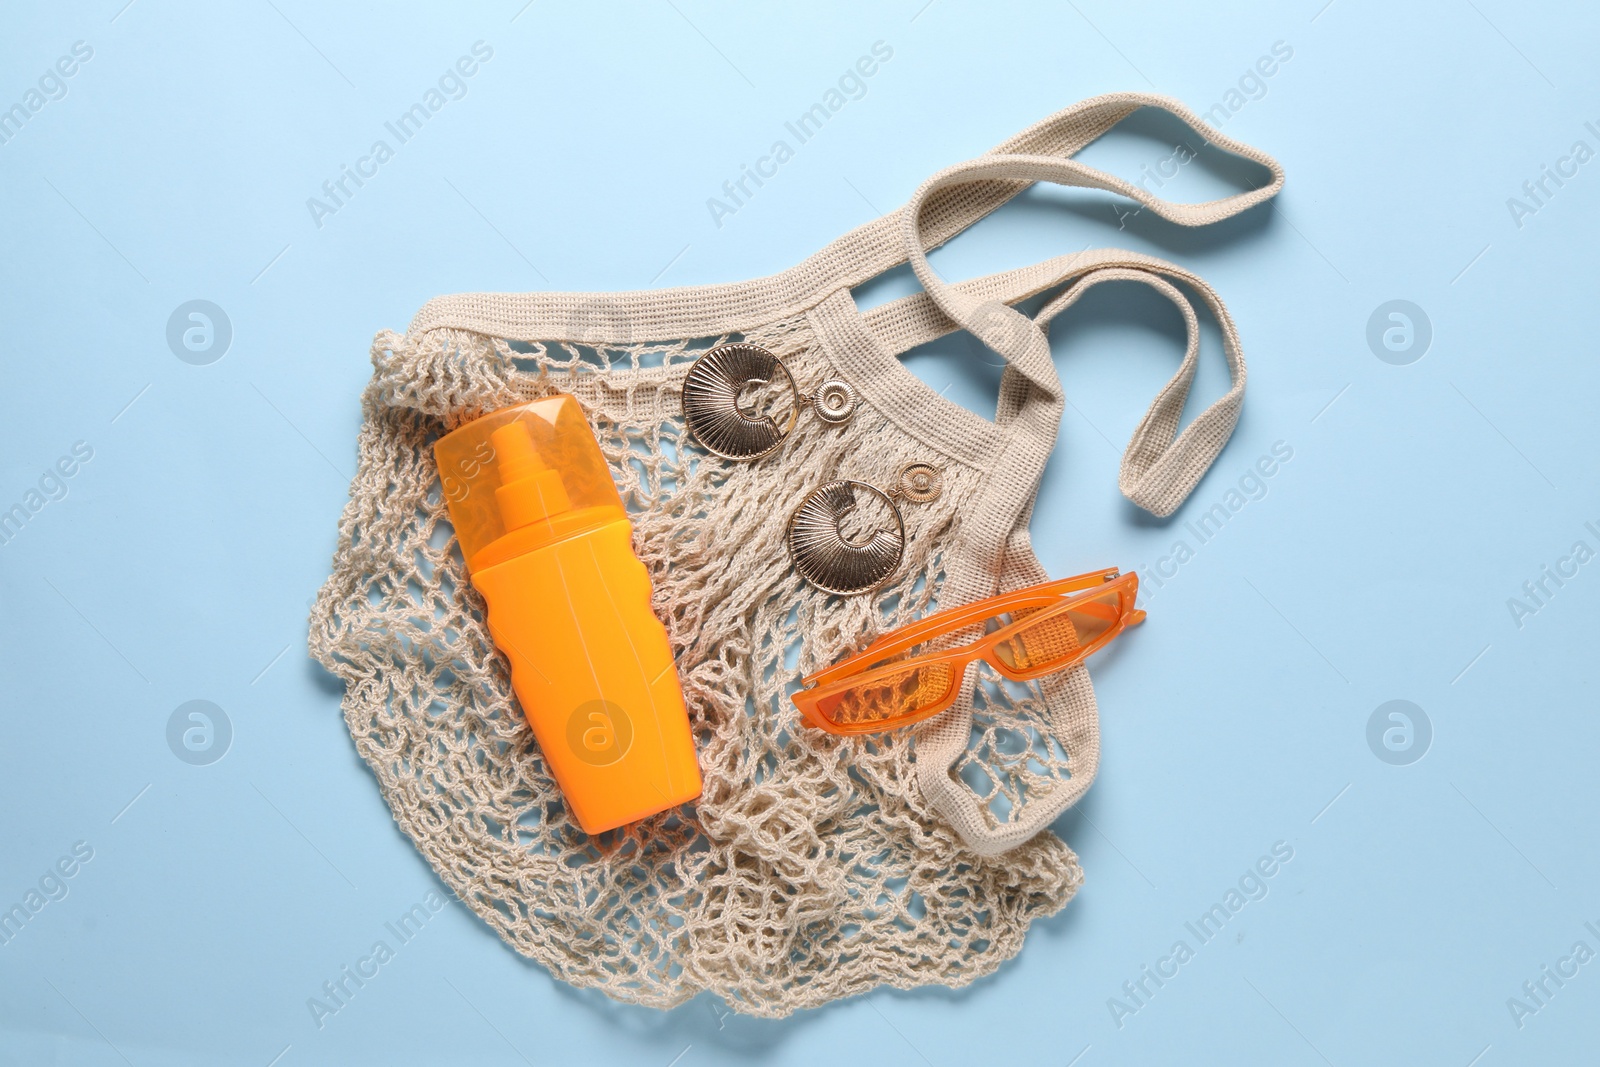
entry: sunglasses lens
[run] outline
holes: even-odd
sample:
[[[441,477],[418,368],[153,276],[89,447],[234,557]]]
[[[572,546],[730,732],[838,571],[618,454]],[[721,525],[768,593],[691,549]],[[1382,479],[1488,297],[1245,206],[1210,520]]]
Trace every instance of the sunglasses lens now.
[[[1067,610],[1035,609],[1032,614],[1045,616],[1034,624],[1023,623],[1011,637],[996,647],[995,654],[1007,668],[1018,672],[1047,671],[1097,647],[1123,615],[1123,596],[1115,590],[1079,599]]]
[[[908,667],[819,700],[815,708],[829,723],[841,727],[874,728],[887,727],[935,706],[950,694],[955,674],[948,664],[934,663]]]

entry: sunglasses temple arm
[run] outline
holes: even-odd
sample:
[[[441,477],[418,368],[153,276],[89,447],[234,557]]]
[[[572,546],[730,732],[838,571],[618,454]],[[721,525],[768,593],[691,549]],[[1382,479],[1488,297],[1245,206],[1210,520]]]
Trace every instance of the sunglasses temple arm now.
[[[1000,594],[994,597],[939,612],[922,620],[884,635],[853,656],[813,676],[819,680],[861,656],[877,652],[892,644],[915,644],[928,634],[959,629],[975,620],[989,617],[1010,609],[1004,606],[1005,600],[1013,594]],[[1112,569],[1103,569],[1048,583],[1055,586],[1054,596],[1089,591],[1116,579],[1120,574]]]

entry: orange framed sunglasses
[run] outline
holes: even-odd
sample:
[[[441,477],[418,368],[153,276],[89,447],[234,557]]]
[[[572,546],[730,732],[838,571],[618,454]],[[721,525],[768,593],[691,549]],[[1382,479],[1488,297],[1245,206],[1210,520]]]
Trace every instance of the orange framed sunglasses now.
[[[967,666],[980,658],[1010,680],[1024,683],[1073,666],[1109,643],[1121,630],[1144,621],[1145,612],[1135,607],[1138,575],[1108,569],[1053,581],[938,612],[882,636],[860,652],[803,679],[804,688],[790,697],[809,724],[839,736],[873,733],[909,725],[934,716],[955,702]],[[986,628],[982,637],[954,648],[919,652],[919,646],[980,624]]]

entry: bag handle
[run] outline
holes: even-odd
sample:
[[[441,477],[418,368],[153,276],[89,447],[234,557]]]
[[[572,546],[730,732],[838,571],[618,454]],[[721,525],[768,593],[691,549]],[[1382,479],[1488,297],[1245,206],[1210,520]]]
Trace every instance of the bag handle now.
[[[948,283],[929,264],[923,219],[935,197],[995,180],[1012,183],[1016,191],[1038,181],[1120,193],[1176,224],[1199,227],[1236,215],[1275,196],[1285,182],[1282,166],[1265,153],[1217,133],[1201,130],[1201,119],[1180,103],[1158,97],[1145,97],[1142,102],[1165,109],[1220,148],[1262,164],[1272,177],[1265,186],[1192,205],[1165,200],[1130,182],[1072,159],[1002,150],[946,169],[925,180],[898,215],[906,256],[929,298],[951,319],[1008,361],[998,418],[1011,423],[1022,414],[1030,386],[1039,389],[1051,410],[1050,441],[1064,395],[1044,329],[1050,319],[1077,300],[1089,286],[1081,285],[1058,298],[1034,320],[984,291]],[[1136,280],[1151,284],[1178,301],[1189,319],[1193,309],[1161,276],[1181,278],[1198,291],[1220,323],[1232,382],[1230,389],[1179,434],[1177,428],[1197,364],[1198,333],[1191,328],[1188,350],[1177,374],[1157,396],[1125,451],[1118,482],[1124,495],[1159,516],[1170,515],[1195,486],[1231,434],[1239,415],[1246,375],[1238,334],[1221,300],[1209,286],[1187,271],[1152,257],[1138,257],[1143,261],[1096,280]],[[1103,113],[1110,104],[1104,98],[1079,105],[1091,114]],[[1045,123],[1072,126],[1074,108]],[[1059,260],[1020,273],[1022,278],[1037,278]],[[1028,143],[1029,130],[1012,142]]]
[[[1146,107],[1167,112],[1199,135],[1201,139],[1239,157],[1259,163],[1271,172],[1274,181],[1256,192],[1265,200],[1282,187],[1283,169],[1271,156],[1205,125],[1202,119],[1180,101],[1163,95],[1129,92],[1108,94],[1083,100],[1050,116],[1001,143],[978,159],[1017,155],[1069,160],[1136,111]],[[923,184],[927,194],[917,212],[926,250],[938,247],[994,211],[1037,180],[993,177],[946,185],[936,190],[927,188],[939,178],[938,174]],[[1199,205],[1172,204],[1179,209],[1228,205],[1239,198],[1235,196]],[[909,206],[879,221],[888,222],[912,210]],[[883,269],[905,261],[905,257],[897,254]],[[1217,216],[1223,218],[1250,205],[1242,205]],[[1181,223],[1198,226],[1213,219]],[[902,228],[899,243],[905,243]]]
[[[1184,358],[1172,379],[1163,387],[1135,431],[1123,458],[1118,485],[1131,500],[1160,515],[1171,514],[1197,482],[1231,432],[1242,402],[1246,372],[1236,333],[1225,308],[1205,284],[1174,265],[1133,253],[1108,250],[1063,258],[1013,273],[1003,279],[988,278],[956,285],[970,296],[983,291],[1006,304],[1070,280],[1071,286],[1045,305],[1030,323],[1043,327],[1101,283],[1131,280],[1152,286],[1181,310],[1187,337]],[[1080,799],[1096,776],[1100,752],[1098,710],[1086,668],[1082,664],[1068,672],[1040,680],[1053,734],[1071,756],[1071,775],[1048,793],[1029,800],[998,825],[984,811],[984,802],[949,773],[969,744],[973,677],[963,678],[963,700],[917,734],[919,784],[930,803],[980,855],[996,855],[1026,842]],[[1192,300],[1169,279],[1181,280],[1198,290],[1221,324],[1234,386],[1173,441],[1181,411],[1199,362],[1199,322]],[[1008,366],[996,421],[1004,426],[1035,420],[1034,434],[1054,434],[1063,401],[1028,402],[1036,386]],[[1002,588],[1018,588],[1047,579],[1031,547],[1028,525],[1034,498],[1029,496],[1003,551],[1000,579]],[[948,332],[957,326],[920,293],[925,311],[894,314],[902,340]]]
[[[1186,352],[1175,375],[1160,391],[1137,427],[1123,457],[1118,486],[1130,500],[1159,515],[1170,515],[1195,486],[1232,432],[1242,404],[1246,371],[1237,333],[1226,309],[1208,285],[1180,267],[1137,253],[1106,250],[1061,258],[995,278],[960,283],[952,288],[971,299],[981,294],[1005,304],[1067,282],[1073,283],[1026,322],[1038,332],[1100,283],[1131,280],[1152,286],[1181,310],[1186,330]],[[979,855],[998,855],[1031,839],[1080,799],[1096,777],[1100,753],[1099,715],[1087,670],[1082,663],[1069,672],[1040,680],[1052,733],[1071,755],[1070,776],[1044,795],[1030,798],[1004,822],[996,823],[985,809],[985,802],[950,773],[970,742],[974,677],[969,673],[963,680],[963,699],[917,734],[917,778],[925,797]],[[1221,326],[1233,387],[1178,435],[1175,431],[1198,365],[1200,324],[1192,301],[1173,281],[1182,281],[1198,292]],[[1024,426],[1048,453],[1064,402],[1060,396],[1040,398],[1038,387],[1011,364],[1003,377],[997,423]],[[1047,578],[1032,549],[1027,525],[1035,498],[1030,494],[1006,543],[1000,574],[1002,587],[1016,588]],[[957,325],[924,294],[917,294],[921,309],[901,308],[887,313],[898,334],[890,344],[947,333]]]
[[[1109,281],[1133,281],[1149,285],[1173,302],[1185,319],[1186,352],[1175,374],[1158,393],[1130,439],[1119,470],[1119,488],[1132,502],[1161,517],[1169,516],[1192,491],[1230,437],[1242,407],[1247,371],[1237,330],[1224,302],[1208,284],[1185,268],[1155,257],[1112,248],[1060,257],[1004,273],[966,281],[950,286],[960,299],[980,307],[990,303],[1005,307],[1043,340],[1043,329],[1094,286]],[[896,354],[961,328],[961,324],[923,292],[864,312],[865,323],[888,352]],[[1219,325],[1231,383],[1229,389],[1179,433],[1178,424],[1198,367],[1200,338],[1192,298],[1172,282],[1180,282],[1199,296]],[[1064,400],[1045,342],[1044,357],[1052,387],[1035,397],[1036,378],[1010,363],[1003,376],[996,421],[1001,426],[1015,425],[1026,414],[1030,400],[1042,400],[1045,408],[1027,422],[1039,421],[1036,433],[1054,432]],[[1030,319],[1008,306],[1068,282],[1072,284]]]
[[[993,278],[950,285],[928,264],[924,222],[930,202],[981,182],[1012,182],[1011,195],[1037,180],[1121,193],[1179,225],[1200,226],[1229,217],[1275,196],[1284,182],[1282,167],[1264,154],[1218,135],[1209,140],[1267,167],[1273,179],[1263,187],[1201,204],[1171,204],[1125,181],[1074,161],[1018,151],[998,152],[940,172],[923,184],[898,216],[907,257],[926,292],[918,295],[940,311],[938,329],[964,327],[1007,360],[996,421],[1028,439],[1030,452],[1049,455],[1065,401],[1044,330],[1048,323],[1100,283],[1127,279],[1151,285],[1181,308],[1188,337],[1184,358],[1136,428],[1123,457],[1118,486],[1135,504],[1166,517],[1187,497],[1219,453],[1238,421],[1247,374],[1236,328],[1219,296],[1194,274],[1154,257],[1113,250],[1067,256]],[[1075,756],[1071,777],[1046,796],[1030,800],[1005,823],[994,824],[977,796],[957,782],[950,772],[970,741],[972,678],[964,679],[963,700],[918,732],[917,780],[931,804],[980,855],[995,855],[1030,839],[1080,798],[1095,776],[1099,754],[1098,713],[1086,668],[1042,680],[1051,714],[1051,729]],[[1232,383],[1229,390],[1179,434],[1178,425],[1198,364],[1199,334],[1194,305],[1175,280],[1199,294],[1219,323]],[[1029,547],[1027,524],[1034,496],[1023,505],[1001,561],[1002,582],[1037,580],[1042,570]],[[1074,282],[1031,319],[1009,304],[1066,282]],[[1198,130],[1200,120],[1180,105],[1151,100]],[[888,314],[903,329],[929,317],[902,312]],[[1034,494],[1043,463],[1033,474]]]
[[[1130,280],[1150,285],[1176,305],[1184,317],[1187,337],[1185,354],[1175,374],[1158,393],[1132,435],[1121,462],[1118,481],[1120,491],[1135,504],[1160,517],[1170,516],[1195,488],[1229,439],[1241,412],[1248,373],[1234,322],[1217,294],[1202,280],[1168,263],[1161,269],[1111,267],[1094,270],[1040,311],[1036,321],[1044,325],[1082,297],[1092,287],[1107,281]],[[1231,383],[1230,388],[1178,433],[1178,424],[1198,367],[1200,337],[1197,318],[1190,300],[1167,278],[1180,278],[1198,291],[1220,326]]]
[[[907,259],[926,292],[952,320],[966,328],[1050,395],[1059,394],[1059,381],[1049,363],[1048,347],[1041,329],[1024,315],[992,299],[984,299],[947,284],[929,264],[922,219],[931,197],[943,190],[1002,179],[1025,186],[1037,181],[1115,192],[1134,200],[1158,215],[1183,226],[1202,226],[1236,215],[1276,195],[1285,181],[1282,167],[1268,155],[1216,133],[1210,140],[1231,152],[1263,164],[1273,176],[1268,185],[1207,202],[1190,204],[1167,201],[1128,181],[1069,158],[1007,152],[989,154],[942,170],[923,183],[898,215]],[[1198,132],[1200,119],[1179,103],[1163,100],[1161,105]]]
[[[742,331],[806,311],[834,292],[861,284],[907,261],[906,207],[852,230],[788,270],[768,277],[736,283],[612,293],[555,292],[458,294],[431,299],[413,318],[408,332],[458,328],[510,340],[621,344],[713,336]],[[1139,93],[1118,93],[1092,98],[1066,108],[1006,140],[978,161],[1019,156],[1062,164],[1135,111],[1147,107],[1168,111],[1217,146],[1262,164],[1274,173],[1274,183],[1251,194],[1266,199],[1282,185],[1282,169],[1267,155],[1208,128],[1184,105],[1168,97]],[[935,189],[923,184],[915,212],[919,250],[937,247],[993,212],[1038,179],[971,174],[962,180],[947,178]],[[1193,213],[1209,205],[1171,205],[1171,209]],[[1137,187],[1122,183],[1102,187],[1120,191]],[[1237,197],[1212,203],[1226,206]]]

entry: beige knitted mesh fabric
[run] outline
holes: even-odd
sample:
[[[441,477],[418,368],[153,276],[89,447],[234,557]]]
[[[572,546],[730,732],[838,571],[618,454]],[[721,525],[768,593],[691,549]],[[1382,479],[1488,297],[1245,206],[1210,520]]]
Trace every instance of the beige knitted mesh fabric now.
[[[906,506],[907,559],[895,582],[873,597],[827,598],[808,589],[787,564],[781,520],[804,492],[837,473],[885,485],[903,463],[931,458],[870,410],[858,410],[849,432],[799,432],[767,466],[720,460],[690,448],[673,414],[689,349],[667,347],[660,373],[607,370],[642,353],[602,351],[603,367],[570,346],[539,346],[526,355],[482,336],[440,331],[414,339],[382,334],[376,342],[355,508],[344,522],[335,580],[319,605],[321,653],[350,686],[346,720],[397,816],[453,890],[516,947],[574,985],[597,985],[618,998],[666,1007],[707,988],[755,1014],[781,1014],[881,984],[966,983],[1017,951],[1030,919],[1059,909],[1081,881],[1074,855],[1050,834],[999,860],[972,857],[911,784],[909,736],[848,741],[802,727],[787,695],[796,680],[880,631],[926,613],[942,580],[941,557],[982,472],[943,462],[946,492],[932,504]],[[593,839],[575,827],[542,761],[483,625],[482,604],[466,580],[426,445],[465,416],[561,390],[581,398],[636,522],[636,548],[653,575],[656,608],[668,627],[695,728],[705,788],[693,814],[675,812]],[[1012,798],[1067,770],[1067,755],[995,685],[987,693],[1014,714],[984,723],[987,788]],[[801,382],[829,376],[801,326],[785,324],[745,335],[783,357]]]
[[[345,682],[345,720],[398,822],[447,885],[510,944],[564,981],[634,1003],[666,1008],[709,990],[742,1012],[773,1017],[880,986],[964,985],[1016,954],[1033,919],[1060,910],[1083,881],[1075,855],[1044,826],[1084,792],[1098,764],[1097,710],[1084,668],[1019,687],[975,666],[959,705],[916,731],[842,739],[804,726],[788,697],[803,676],[934,608],[1045,578],[1027,542],[1027,517],[1061,409],[1028,335],[1096,282],[1135,277],[1185,300],[1162,276],[1190,284],[1221,322],[1236,385],[1198,435],[1174,435],[1197,345],[1192,310],[1190,353],[1135,435],[1123,479],[1175,506],[1231,431],[1244,376],[1231,321],[1204,284],[1166,263],[1127,253],[1090,253],[948,288],[932,277],[929,291],[860,315],[847,289],[907,258],[900,212],[851,234],[787,274],[741,285],[606,296],[480,294],[432,302],[404,334],[380,333],[372,346],[374,376],[364,395],[359,467],[341,523],[332,574],[312,611],[312,654]],[[635,548],[649,570],[690,711],[705,788],[698,802],[592,838],[573,822],[517,704],[451,533],[430,446],[440,435],[482,413],[561,390],[581,400],[633,518]],[[685,434],[680,415],[680,384],[696,353],[729,338],[760,344],[783,360],[804,394],[831,377],[849,381],[861,398],[849,422],[833,427],[805,410],[780,449],[752,463],[709,456]],[[931,462],[943,473],[943,494],[927,504],[901,500],[906,557],[889,582],[869,595],[835,597],[807,585],[789,566],[784,522],[806,492],[840,477],[891,489],[902,465]],[[994,422],[941,399],[898,365],[898,352],[966,324],[1011,360]],[[1138,106],[1159,106],[1199,122],[1169,100],[1130,95],[1091,100],[1021,135],[1032,150],[1070,154]],[[1023,187],[984,179],[920,202],[921,232],[943,241]],[[1007,303],[1075,281],[1012,341],[985,332],[988,321],[1015,330]]]

